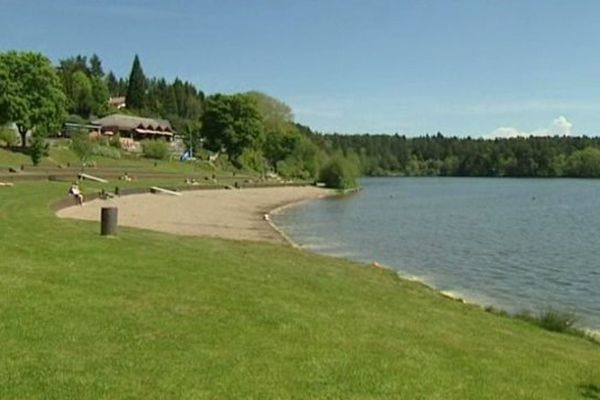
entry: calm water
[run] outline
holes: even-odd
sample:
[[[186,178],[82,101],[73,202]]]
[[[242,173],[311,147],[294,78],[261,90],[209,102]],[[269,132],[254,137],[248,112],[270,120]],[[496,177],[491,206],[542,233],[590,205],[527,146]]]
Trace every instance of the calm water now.
[[[304,204],[275,217],[275,222],[303,247],[320,253],[342,256],[366,262],[377,261],[396,269],[405,275],[421,279],[433,287],[455,293],[468,300],[487,305],[494,305],[510,311],[543,310],[549,307],[575,312],[580,316],[582,325],[600,330],[600,180],[486,179],[463,178],[364,178],[362,193],[339,199],[327,199]]]

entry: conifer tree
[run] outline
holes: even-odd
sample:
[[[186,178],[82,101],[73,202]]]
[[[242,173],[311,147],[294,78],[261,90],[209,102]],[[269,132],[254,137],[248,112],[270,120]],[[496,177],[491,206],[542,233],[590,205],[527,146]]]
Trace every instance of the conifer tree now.
[[[111,96],[117,96],[120,94],[119,91],[119,83],[115,75],[111,70],[106,76],[105,80],[106,82],[107,87]]]
[[[97,54],[93,54],[90,59],[90,66],[89,70],[91,75],[98,78],[103,78],[104,76],[104,72],[102,66],[101,60]]]
[[[126,102],[127,108],[140,110],[144,108],[146,92],[146,78],[144,74],[137,54],[136,54],[133,62],[132,69],[130,74],[126,97]]]

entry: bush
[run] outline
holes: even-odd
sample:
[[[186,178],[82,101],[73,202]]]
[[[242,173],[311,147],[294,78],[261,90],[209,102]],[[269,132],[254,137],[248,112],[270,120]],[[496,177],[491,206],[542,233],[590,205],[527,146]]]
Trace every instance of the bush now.
[[[94,150],[96,145],[90,138],[88,132],[83,132],[76,133],[72,135],[71,149],[73,150],[80,159],[83,162],[87,161],[94,154]]]
[[[243,169],[255,171],[260,173],[264,173],[265,169],[265,162],[263,154],[260,150],[250,149],[245,149],[242,153],[238,158],[237,162],[237,166]]]
[[[287,159],[277,162],[276,166],[276,170],[278,174],[286,178],[294,178],[306,180],[313,177],[310,172],[306,170],[300,160],[292,157],[287,158]]]
[[[29,154],[31,159],[34,166],[36,166],[41,162],[42,158],[48,156],[49,146],[46,142],[44,138],[39,136],[34,136],[31,143],[29,150]]]
[[[328,188],[343,189],[355,188],[357,185],[357,179],[359,175],[358,165],[356,165],[351,161],[341,155],[334,155],[325,165],[321,170],[319,176],[320,180],[325,183]]]
[[[116,159],[120,159],[121,157],[121,151],[111,146],[97,145],[93,147],[92,154],[94,155],[109,158]]]
[[[11,129],[2,127],[0,127],[0,146],[9,147],[11,147],[16,146],[19,141],[19,139],[15,131]]]
[[[143,154],[145,157],[155,159],[165,159],[169,154],[169,148],[167,143],[163,140],[145,140],[141,142]]]
[[[120,150],[121,149],[121,145],[120,136],[117,132],[117,134],[111,137],[109,141],[109,145],[112,147]]]
[[[310,179],[314,179],[318,177],[319,170],[319,166],[323,157],[327,158],[322,151],[312,142],[308,139],[302,137],[294,142],[294,146],[290,153],[284,158],[275,163],[275,168],[277,173],[287,178],[297,178],[306,180]]]

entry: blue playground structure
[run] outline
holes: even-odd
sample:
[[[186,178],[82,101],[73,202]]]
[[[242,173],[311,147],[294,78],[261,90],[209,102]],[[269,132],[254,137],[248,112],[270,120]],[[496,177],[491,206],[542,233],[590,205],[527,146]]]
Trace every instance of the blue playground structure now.
[[[197,159],[193,156],[193,153],[191,149],[188,149],[182,153],[180,157],[180,161],[192,161]]]

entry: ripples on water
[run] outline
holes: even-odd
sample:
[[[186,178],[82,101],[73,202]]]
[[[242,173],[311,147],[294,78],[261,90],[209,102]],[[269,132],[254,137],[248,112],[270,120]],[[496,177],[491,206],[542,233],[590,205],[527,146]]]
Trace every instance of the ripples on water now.
[[[304,204],[275,217],[275,222],[300,244],[311,251],[369,262],[374,260],[394,268],[404,274],[416,277],[439,289],[458,293],[467,300],[498,306],[510,311],[556,309],[575,312],[582,318],[582,324],[600,330],[600,181],[590,180],[544,179],[412,178],[372,178],[362,180],[364,190],[358,194],[336,199],[327,199]]]

